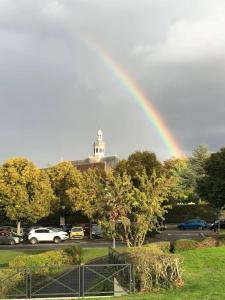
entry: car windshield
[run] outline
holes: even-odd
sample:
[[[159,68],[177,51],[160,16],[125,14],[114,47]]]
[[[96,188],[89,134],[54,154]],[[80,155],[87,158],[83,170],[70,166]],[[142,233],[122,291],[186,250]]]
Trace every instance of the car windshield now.
[[[71,231],[74,232],[82,232],[84,230],[82,228],[74,227],[74,229],[73,227]]]

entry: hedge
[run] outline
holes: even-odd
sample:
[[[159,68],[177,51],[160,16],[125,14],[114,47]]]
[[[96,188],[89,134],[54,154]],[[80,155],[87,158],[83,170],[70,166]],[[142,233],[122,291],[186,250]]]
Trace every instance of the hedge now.
[[[148,248],[153,250],[154,251],[158,251],[156,252],[161,251],[163,253],[170,253],[171,251],[171,246],[170,241],[160,241],[158,242],[146,244],[145,243],[144,247],[148,247]]]
[[[33,255],[22,256],[18,256],[9,262],[9,268],[0,269],[0,297],[5,296],[11,292],[9,291],[21,285],[24,279],[25,273],[29,272],[32,273],[32,278],[35,280],[39,280],[48,274],[48,275],[52,275],[62,273],[67,265],[80,264],[83,258],[83,253],[81,248],[77,246],[72,246],[61,250],[49,251],[44,253]]]
[[[111,263],[129,263],[133,266],[133,270],[134,280],[135,289],[140,292],[145,292],[161,288],[169,288],[175,286],[179,286],[183,285],[183,281],[181,275],[181,259],[177,255],[171,254],[163,253],[163,251],[155,245],[153,244],[155,248],[151,247],[137,247],[127,248],[116,250],[112,250],[110,253],[110,257]]]
[[[193,240],[184,239],[176,240],[173,245],[172,247],[172,251],[175,253],[178,253],[182,251],[197,249],[202,248],[208,248],[212,247],[225,246],[225,235],[220,235],[218,236],[208,237],[203,239],[199,241]]]

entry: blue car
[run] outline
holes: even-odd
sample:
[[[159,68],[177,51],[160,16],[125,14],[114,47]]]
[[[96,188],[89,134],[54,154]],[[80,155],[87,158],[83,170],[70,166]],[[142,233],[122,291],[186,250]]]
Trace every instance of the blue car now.
[[[208,225],[206,221],[198,219],[192,219],[194,220],[189,220],[185,222],[178,225],[177,228],[180,229],[184,230],[187,229],[200,229],[204,230],[204,229],[208,228]]]

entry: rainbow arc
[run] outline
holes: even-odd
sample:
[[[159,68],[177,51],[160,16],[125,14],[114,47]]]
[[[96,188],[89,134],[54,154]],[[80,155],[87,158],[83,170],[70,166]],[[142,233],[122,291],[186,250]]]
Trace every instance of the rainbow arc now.
[[[164,122],[162,118],[159,114],[156,108],[150,100],[143,92],[122,67],[102,48],[86,38],[82,40],[84,40],[88,46],[88,48],[92,49],[101,62],[108,67],[123,86],[131,97],[133,99],[143,112],[152,125],[156,128],[162,140],[166,146],[171,156],[180,157],[184,156],[180,147],[174,138],[168,127]]]

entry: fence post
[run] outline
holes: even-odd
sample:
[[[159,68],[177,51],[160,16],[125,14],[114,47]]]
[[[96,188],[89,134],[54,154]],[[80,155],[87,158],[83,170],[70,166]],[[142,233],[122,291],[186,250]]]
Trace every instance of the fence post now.
[[[79,268],[80,273],[79,277],[80,281],[79,288],[80,290],[79,291],[80,297],[84,297],[85,292],[84,291],[84,265],[80,265],[80,270]]]
[[[26,299],[31,299],[31,274],[30,270],[26,268],[25,270],[25,274],[26,288]]]

